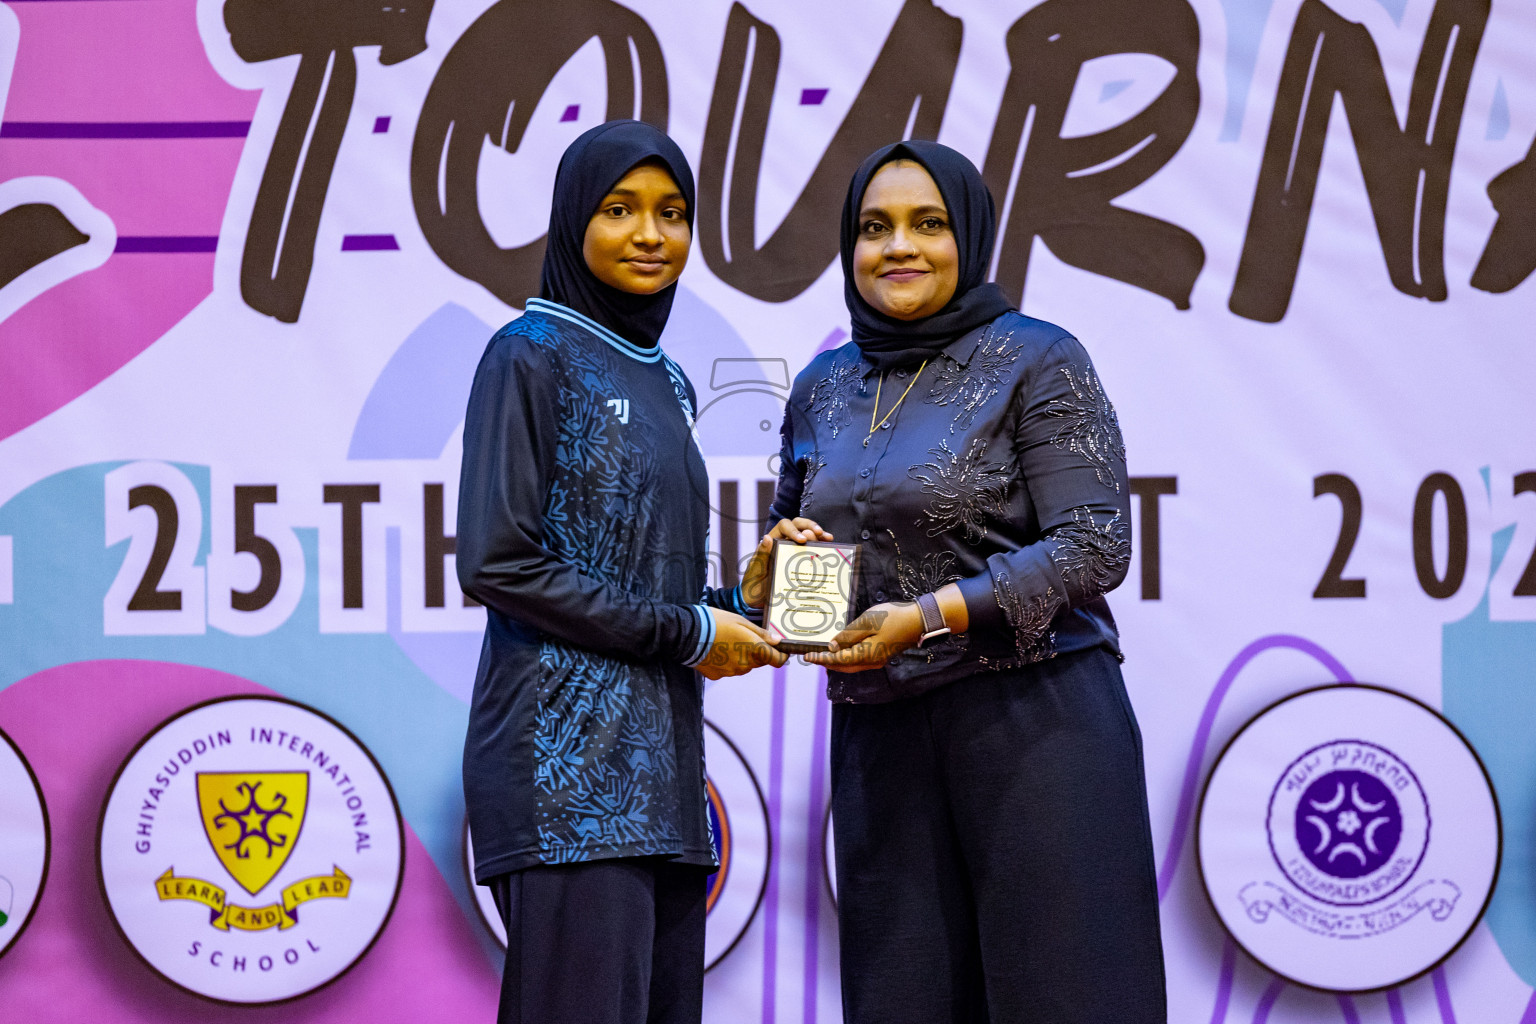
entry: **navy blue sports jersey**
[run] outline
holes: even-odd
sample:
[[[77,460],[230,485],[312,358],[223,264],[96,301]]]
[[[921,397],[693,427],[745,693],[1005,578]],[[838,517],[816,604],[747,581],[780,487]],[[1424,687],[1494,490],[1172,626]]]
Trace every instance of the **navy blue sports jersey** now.
[[[476,372],[466,417],[457,532],[457,571],[464,591],[487,607],[487,627],[473,695],[464,756],[465,790],[479,881],[528,866],[660,854],[698,865],[714,865],[702,775],[702,680],[691,667],[707,652],[715,628],[704,603],[730,608],[733,592],[706,591],[707,472],[691,432],[696,398],[685,374],[657,347],[641,348],[564,306],[532,298],[524,314],[494,335]]]
[[[1118,633],[1103,594],[1123,580],[1130,560],[1129,490],[1123,441],[1115,414],[1082,344],[1058,326],[1011,311],[951,342],[924,365],[919,360],[882,375],[853,342],[817,357],[797,378],[785,413],[780,477],[771,516],[813,518],[839,540],[862,544],[856,610],[885,601],[910,600],[955,581],[964,595],[971,623],[967,633],[899,654],[879,670],[829,674],[829,695],[833,700],[872,703],[907,697],[978,672],[1019,667],[1075,650],[1101,646],[1118,655]]]

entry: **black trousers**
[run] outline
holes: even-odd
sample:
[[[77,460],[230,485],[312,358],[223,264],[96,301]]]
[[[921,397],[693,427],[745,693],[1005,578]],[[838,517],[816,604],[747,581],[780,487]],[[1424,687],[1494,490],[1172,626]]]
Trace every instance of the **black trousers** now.
[[[566,865],[537,866],[493,878],[490,887],[507,928],[508,942],[497,1024],[701,1024],[704,963],[707,869],[647,858],[604,860]]]
[[[1098,649],[1067,654],[1021,670],[972,677],[907,700],[872,705],[835,705],[833,714],[832,771],[844,1018],[850,1024],[1166,1024],[1166,1002],[1154,864],[1147,812],[1140,736],[1115,657]]]

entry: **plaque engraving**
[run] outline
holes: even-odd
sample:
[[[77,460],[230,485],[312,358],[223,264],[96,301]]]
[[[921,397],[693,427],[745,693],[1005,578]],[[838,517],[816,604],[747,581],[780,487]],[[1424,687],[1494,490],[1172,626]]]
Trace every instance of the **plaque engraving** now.
[[[782,651],[796,654],[827,650],[831,641],[846,625],[851,617],[859,549],[858,545],[827,542],[809,542],[802,544],[778,539],[773,546],[769,588],[764,624]]]

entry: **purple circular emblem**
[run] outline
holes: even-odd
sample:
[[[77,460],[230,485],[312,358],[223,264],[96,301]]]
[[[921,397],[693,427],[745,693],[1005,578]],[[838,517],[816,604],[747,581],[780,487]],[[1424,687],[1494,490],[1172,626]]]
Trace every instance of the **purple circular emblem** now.
[[[1308,785],[1295,809],[1295,834],[1302,853],[1316,869],[1335,878],[1353,879],[1368,875],[1386,864],[1398,847],[1403,827],[1402,813],[1395,795],[1377,776],[1362,771],[1349,769],[1326,772]]]

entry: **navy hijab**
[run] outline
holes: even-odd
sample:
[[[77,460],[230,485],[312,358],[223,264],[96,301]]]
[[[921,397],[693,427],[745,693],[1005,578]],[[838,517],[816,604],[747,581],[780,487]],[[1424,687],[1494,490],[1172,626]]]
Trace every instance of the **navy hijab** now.
[[[845,301],[850,313],[853,339],[865,357],[882,370],[933,356],[956,338],[1014,308],[996,283],[986,281],[996,236],[996,218],[993,200],[978,170],[963,154],[933,141],[910,140],[883,147],[864,161],[852,179],[843,210],[841,228],[841,258],[845,281]],[[959,252],[959,278],[954,296],[941,310],[914,322],[895,319],[880,313],[860,295],[854,282],[853,251],[859,232],[859,212],[866,189],[877,171],[888,162],[910,159],[925,167],[943,197]]]
[[[547,243],[540,283],[540,297],[575,310],[641,347],[655,347],[666,323],[675,294],[676,283],[651,295],[632,294],[604,284],[591,272],[582,253],[586,227],[604,196],[635,166],[648,160],[659,160],[669,170],[687,204],[686,219],[692,230],[695,204],[694,180],[689,164],[679,147],[661,130],[638,120],[612,120],[586,131],[569,146],[561,158],[556,174]]]

